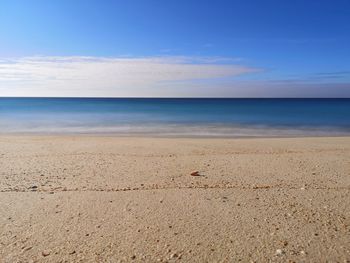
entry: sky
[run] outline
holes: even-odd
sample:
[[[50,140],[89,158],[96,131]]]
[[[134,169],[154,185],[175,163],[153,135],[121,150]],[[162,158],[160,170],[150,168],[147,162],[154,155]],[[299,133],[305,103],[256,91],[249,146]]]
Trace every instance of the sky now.
[[[0,96],[89,97],[350,97],[350,0],[317,1],[295,0],[145,0],[50,0],[0,0]]]

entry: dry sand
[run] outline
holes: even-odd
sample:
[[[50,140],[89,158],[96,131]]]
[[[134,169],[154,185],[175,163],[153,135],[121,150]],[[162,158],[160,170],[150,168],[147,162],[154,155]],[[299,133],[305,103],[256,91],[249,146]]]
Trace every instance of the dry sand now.
[[[336,138],[218,139],[131,138],[70,136],[0,136],[0,262],[140,262],[240,262],[350,262],[350,137]],[[193,170],[198,170],[202,176],[190,176]]]

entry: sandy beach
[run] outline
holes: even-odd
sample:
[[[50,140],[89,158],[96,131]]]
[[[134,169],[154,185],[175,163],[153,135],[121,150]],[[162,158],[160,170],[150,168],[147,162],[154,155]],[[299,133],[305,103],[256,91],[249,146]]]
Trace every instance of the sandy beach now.
[[[88,136],[9,136],[1,135],[0,143],[0,262],[185,262],[350,262],[350,137],[226,139],[147,138]],[[199,171],[199,176],[190,176],[192,171]]]

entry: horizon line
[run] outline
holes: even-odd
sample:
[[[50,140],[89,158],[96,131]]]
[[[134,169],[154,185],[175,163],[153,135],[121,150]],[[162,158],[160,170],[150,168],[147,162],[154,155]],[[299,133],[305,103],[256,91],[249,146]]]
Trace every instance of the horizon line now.
[[[106,97],[100,96],[102,97],[82,96],[83,97],[77,96],[72,96],[74,97],[66,96],[13,96],[1,96],[0,94],[0,99],[7,98],[22,98],[24,99],[29,98],[58,99],[350,99],[350,97],[122,97],[124,96],[118,97]]]

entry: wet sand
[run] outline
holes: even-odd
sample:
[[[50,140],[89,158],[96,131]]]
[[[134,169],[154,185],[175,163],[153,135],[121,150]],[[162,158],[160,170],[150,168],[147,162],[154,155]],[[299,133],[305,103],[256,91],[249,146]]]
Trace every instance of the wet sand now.
[[[350,137],[315,138],[223,139],[146,138],[123,138],[95,136],[0,136],[0,262],[221,262],[350,262]],[[192,171],[199,171],[200,176],[190,176]]]

